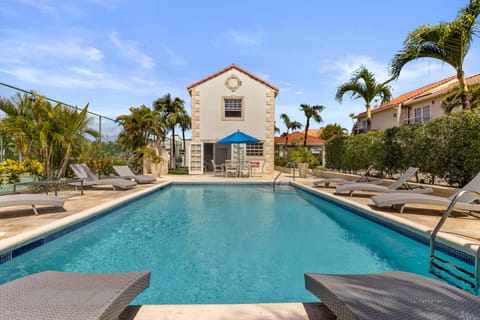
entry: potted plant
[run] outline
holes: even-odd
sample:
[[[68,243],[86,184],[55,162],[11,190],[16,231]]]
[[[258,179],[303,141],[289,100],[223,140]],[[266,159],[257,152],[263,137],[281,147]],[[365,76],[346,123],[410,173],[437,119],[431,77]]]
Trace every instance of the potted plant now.
[[[298,167],[299,171],[299,177],[306,178],[307,170],[310,164],[314,165],[314,164],[318,163],[318,158],[314,155],[305,147],[301,147],[291,151],[290,154],[290,160],[296,163]]]
[[[154,176],[160,176],[161,168],[163,159],[159,156],[156,149],[151,147],[146,146],[137,149],[137,153],[139,157],[143,164],[143,170],[144,174],[150,173]]]

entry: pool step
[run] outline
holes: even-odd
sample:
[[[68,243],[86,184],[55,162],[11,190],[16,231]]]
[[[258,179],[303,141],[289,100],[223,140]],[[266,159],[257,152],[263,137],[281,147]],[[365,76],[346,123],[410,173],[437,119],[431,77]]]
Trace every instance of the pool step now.
[[[448,207],[444,212],[441,218],[433,230],[430,236],[430,272],[439,277],[447,276],[447,278],[455,279],[467,285],[476,294],[478,294],[480,285],[480,258],[477,253],[474,256],[474,270],[471,272],[448,261],[439,257],[435,254],[436,250],[436,240],[438,233],[451,213],[459,199],[466,193],[475,193],[480,196],[480,191],[474,190],[463,189],[455,194]]]
[[[475,274],[464,268],[458,266],[451,262],[437,256],[432,256],[430,262],[430,273],[434,275],[440,279],[462,289],[469,291],[475,294],[478,294],[478,287],[476,281]]]

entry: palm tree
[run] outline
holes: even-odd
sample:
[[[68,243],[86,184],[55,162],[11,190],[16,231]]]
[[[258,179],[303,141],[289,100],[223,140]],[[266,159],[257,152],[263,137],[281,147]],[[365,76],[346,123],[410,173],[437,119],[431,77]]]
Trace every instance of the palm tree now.
[[[17,94],[11,99],[6,99],[4,98],[0,100],[0,110],[4,112],[6,116],[1,119],[0,124],[0,132],[5,136],[14,138],[15,150],[18,153],[20,161],[23,153],[27,151],[34,140],[33,135],[33,128],[34,126],[33,121],[34,117],[32,113],[32,107],[34,100],[30,95],[24,94],[25,95]]]
[[[178,97],[172,98],[169,92],[162,97],[158,99],[153,102],[154,109],[159,111],[161,116],[165,121],[172,132],[172,139],[171,162],[171,168],[175,169],[176,167],[175,129],[184,113],[184,101]]]
[[[289,130],[293,130],[291,131],[297,130],[302,128],[302,124],[300,122],[296,121],[291,121],[288,115],[284,113],[283,112],[280,116],[280,117],[283,121],[286,127],[286,132],[281,135],[286,137],[285,144],[285,149],[286,149],[288,144],[288,140]]]
[[[351,79],[347,82],[340,85],[337,90],[335,98],[338,102],[342,103],[343,97],[346,93],[351,93],[351,99],[357,99],[362,98],[365,102],[365,106],[367,114],[367,131],[370,131],[371,127],[371,104],[377,96],[381,98],[381,104],[388,102],[392,96],[391,87],[387,83],[392,80],[390,79],[385,82],[381,83],[376,82],[374,74],[368,70],[364,65],[352,73]]]
[[[63,156],[60,162],[59,169],[55,178],[60,179],[64,174],[70,160],[75,153],[79,153],[82,149],[85,146],[89,143],[86,136],[90,136],[95,138],[99,136],[99,132],[91,128],[92,118],[88,118],[88,104],[81,110],[67,108],[59,104],[54,109],[54,117],[50,119],[55,120],[55,121],[59,129],[55,135],[53,140],[59,148],[57,154],[62,154]]]
[[[186,110],[185,108],[179,120],[179,124],[182,131],[182,135],[183,147],[184,153],[186,150],[186,144],[185,133],[186,131],[191,129],[191,118],[188,114]],[[183,158],[184,160],[185,158],[185,154]]]
[[[155,110],[152,110],[144,105],[137,108],[133,107],[129,108],[130,114],[126,115],[120,115],[116,119],[123,129],[119,136],[119,141],[125,149],[130,149],[135,150],[147,146],[151,140],[164,139],[165,135],[165,127],[160,122],[159,112]]]
[[[347,134],[347,129],[340,126],[342,125],[335,123],[333,124],[329,124],[323,128],[320,138],[327,140],[338,136],[342,136]]]
[[[441,23],[435,26],[427,25],[422,25],[409,34],[404,42],[404,46],[402,50],[394,56],[390,64],[390,73],[394,79],[398,78],[403,67],[408,63],[414,60],[422,58],[434,58],[450,65],[456,70],[456,74],[461,92],[462,109],[470,109],[470,102],[468,98],[468,93],[469,89],[465,79],[463,64],[466,56],[470,48],[473,36],[477,33],[478,29],[477,18],[480,13],[480,0],[470,0],[470,4],[460,10],[458,17],[453,22]]]
[[[38,156],[45,169],[45,173],[49,178],[60,177],[64,174],[67,164],[75,150],[79,149],[75,146],[81,146],[87,143],[86,134],[96,138],[99,134],[88,126],[92,121],[87,116],[88,105],[83,110],[71,109],[59,103],[55,106],[40,96],[34,95],[34,99],[29,95],[16,95],[12,101],[1,100],[0,108],[6,115],[0,122],[0,131],[7,136],[12,137],[16,142],[19,154],[29,151],[34,155]],[[56,173],[54,168],[60,168]]]
[[[301,104],[300,107],[300,111],[304,112],[306,118],[305,131],[303,146],[306,146],[307,142],[308,131],[310,126],[310,118],[319,123],[322,123],[323,121],[320,115],[320,111],[321,113],[325,108],[324,106],[320,105],[315,105],[311,106],[307,104]]]
[[[456,107],[462,104],[462,99],[461,92],[458,87],[457,87],[448,91],[444,99],[442,100],[441,105],[445,112],[446,113],[450,113]],[[480,87],[470,87],[468,94],[468,100],[470,104],[470,109],[479,108],[480,106]]]

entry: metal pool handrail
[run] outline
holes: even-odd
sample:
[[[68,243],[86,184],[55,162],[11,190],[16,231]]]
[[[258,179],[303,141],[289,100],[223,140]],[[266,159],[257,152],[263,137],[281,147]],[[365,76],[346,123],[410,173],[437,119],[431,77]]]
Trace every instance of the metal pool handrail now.
[[[478,248],[475,257],[474,272],[472,273],[462,268],[450,263],[443,259],[435,256],[435,241],[438,233],[442,227],[453,210],[460,197],[467,193],[475,193],[480,195],[480,192],[473,190],[462,190],[455,195],[452,200],[448,207],[444,213],[436,226],[432,232],[430,238],[430,261],[431,267],[435,266],[460,280],[461,280],[471,285],[475,292],[478,292],[480,285],[480,268],[479,255]],[[444,266],[440,266],[433,260],[437,260],[458,271],[472,278],[473,278],[473,282],[469,280],[462,277],[453,275],[450,270],[446,270]]]
[[[288,162],[285,166],[285,168],[293,168],[293,180],[295,181],[295,169],[296,163],[292,162]],[[274,190],[275,188],[276,182],[283,172],[281,171],[280,171],[275,178],[272,185],[273,187]],[[293,164],[293,167],[292,166]]]

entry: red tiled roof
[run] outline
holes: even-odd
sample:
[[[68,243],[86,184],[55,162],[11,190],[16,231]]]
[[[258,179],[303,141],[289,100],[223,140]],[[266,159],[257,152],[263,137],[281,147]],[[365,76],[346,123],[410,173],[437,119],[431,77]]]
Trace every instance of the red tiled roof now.
[[[187,85],[187,89],[191,94],[191,89],[218,76],[232,69],[235,69],[247,75],[253,79],[260,82],[265,85],[269,87],[275,91],[275,94],[278,94],[279,90],[278,88],[270,84],[264,80],[258,77],[243,69],[234,64],[231,64],[231,65],[207,77],[188,86]]]
[[[304,132],[293,132],[288,135],[288,145],[292,145],[295,144],[299,145],[303,145],[304,137]],[[325,140],[324,140],[320,138],[308,135],[307,136],[307,145],[311,146],[312,145],[321,145],[325,143]],[[284,145],[286,141],[286,137],[275,137],[275,144],[282,144]]]
[[[398,104],[414,98],[423,94],[428,91],[447,83],[457,78],[456,76],[452,76],[433,83],[412,91],[408,92],[397,97],[379,106],[372,109],[371,110],[372,113],[380,112],[381,111],[395,106]],[[361,117],[366,116],[366,111],[354,116],[357,118]]]
[[[446,93],[452,89],[456,87],[458,87],[458,79],[456,78],[450,83],[449,83],[447,87],[437,91],[436,94],[437,95],[441,95]],[[480,74],[478,74],[473,76],[472,76],[465,79],[465,80],[469,87],[470,86],[474,86],[480,84]],[[418,99],[422,97],[420,96],[419,97],[415,97],[412,99]]]

